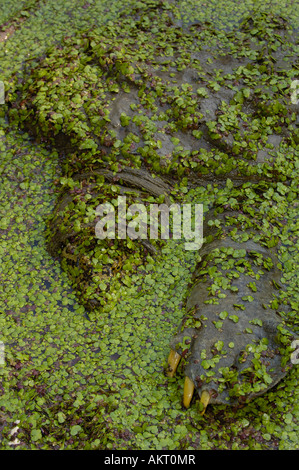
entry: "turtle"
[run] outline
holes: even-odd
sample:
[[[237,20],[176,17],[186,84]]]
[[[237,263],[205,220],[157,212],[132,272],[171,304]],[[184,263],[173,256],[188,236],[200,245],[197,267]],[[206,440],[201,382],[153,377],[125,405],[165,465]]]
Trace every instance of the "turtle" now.
[[[41,57],[27,63],[26,67],[15,75],[7,94],[8,116],[12,124],[28,131],[39,141],[59,152],[62,176],[57,182],[58,192],[57,204],[49,218],[47,234],[50,253],[59,259],[73,281],[82,303],[90,309],[97,309],[113,301],[111,283],[125,284],[149,254],[156,256],[162,243],[137,236],[135,240],[96,240],[97,206],[104,202],[115,205],[118,196],[127,196],[128,201],[169,205],[176,200],[172,189],[184,181],[186,189],[214,184],[224,187],[228,183],[245,196],[259,186],[264,190],[291,182],[294,177],[298,131],[295,127],[297,105],[286,100],[286,84],[293,67],[281,59],[293,48],[295,40],[288,22],[280,16],[253,11],[246,16],[235,31],[228,33],[229,41],[223,44],[223,35],[219,38],[210,24],[202,22],[181,25],[179,8],[172,2],[142,0],[128,12],[121,12],[114,25],[95,26],[74,37],[68,37]],[[201,393],[204,410],[209,403],[237,404],[265,392],[284,376],[290,364],[280,345],[287,351],[293,334],[286,329],[282,318],[268,306],[280,280],[277,268],[277,250],[270,250],[260,231],[258,211],[252,208],[246,214],[226,211],[219,201],[206,218],[204,230],[207,241],[200,251],[201,259],[193,283],[188,290],[187,312],[177,335],[173,338],[166,374],[173,376],[180,360],[185,363],[186,382],[183,404],[189,407],[194,387]],[[234,220],[245,227],[251,239],[239,242],[233,229],[229,232]],[[275,73],[275,87],[270,80]],[[281,150],[287,156],[281,159]]]

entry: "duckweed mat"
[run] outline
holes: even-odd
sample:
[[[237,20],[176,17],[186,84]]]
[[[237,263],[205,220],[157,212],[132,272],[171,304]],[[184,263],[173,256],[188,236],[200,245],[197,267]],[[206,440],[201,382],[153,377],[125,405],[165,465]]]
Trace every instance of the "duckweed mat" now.
[[[260,229],[269,247],[279,245],[278,265],[284,290],[271,306],[280,310],[281,320],[294,331],[298,332],[298,116],[298,106],[290,103],[290,83],[298,75],[296,29],[299,25],[297,2],[185,2],[51,1],[43,0],[6,3],[0,10],[0,77],[9,91],[7,105],[0,105],[1,192],[0,249],[1,256],[0,339],[4,346],[4,364],[0,365],[0,444],[2,449],[132,449],[140,450],[273,449],[298,449],[298,370],[295,365],[273,389],[242,406],[210,405],[202,417],[195,397],[188,411],[182,405],[184,378],[183,370],[179,368],[175,378],[166,377],[164,373],[171,340],[186,313],[184,303],[189,283],[201,257],[199,252],[185,250],[184,241],[167,240],[157,255],[150,253],[129,277],[129,282],[119,284],[101,309],[89,309],[78,300],[76,283],[71,280],[57,258],[49,255],[47,226],[56,206],[61,184],[68,185],[59,145],[48,139],[44,130],[37,139],[30,128],[18,129],[17,119],[23,114],[10,104],[25,69],[37,67],[50,50],[59,50],[61,44],[106,28],[110,39],[122,18],[130,18],[130,11],[138,9],[143,12],[143,28],[149,28],[150,13],[158,7],[171,14],[176,28],[196,28],[204,39],[205,28],[216,45],[222,40],[235,56],[240,79],[247,80],[247,86],[236,97],[234,112],[224,104],[220,116],[215,114],[208,127],[212,142],[225,138],[222,156],[232,150],[238,165],[248,145],[252,154],[259,153],[261,173],[255,182],[235,181],[231,175],[218,179],[205,177],[200,161],[200,184],[196,184],[196,175],[188,182],[189,172],[179,171],[171,180],[173,195],[178,202],[203,203],[205,212],[214,205],[221,205],[227,209],[258,208]],[[243,67],[246,59],[258,62],[262,81],[269,87],[264,96],[259,96],[264,105],[257,116],[263,126],[250,129],[253,145],[237,133],[237,148],[233,149],[229,135],[238,129],[239,112],[252,87],[259,87],[252,69]],[[220,72],[215,78],[212,66],[208,90],[218,93],[223,83]],[[241,56],[230,34],[239,26],[243,47]],[[247,19],[252,11],[263,20],[263,28]],[[167,38],[163,38],[161,48],[167,63]],[[180,159],[180,168],[188,168],[188,159]],[[149,160],[157,173],[160,169],[155,159]],[[210,171],[217,172],[217,164],[212,163]],[[203,89],[198,94],[202,99],[207,91]],[[118,137],[115,149],[122,145]],[[271,101],[273,95],[283,99]]]

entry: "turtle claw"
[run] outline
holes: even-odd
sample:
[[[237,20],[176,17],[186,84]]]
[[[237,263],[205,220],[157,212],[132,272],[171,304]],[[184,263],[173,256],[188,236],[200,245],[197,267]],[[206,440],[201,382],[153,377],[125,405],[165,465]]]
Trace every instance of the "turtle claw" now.
[[[185,378],[184,387],[183,404],[185,408],[189,408],[193,395],[195,386],[194,385],[193,381],[187,376]]]
[[[166,371],[166,373],[168,377],[172,377],[174,376],[179,363],[182,356],[172,349],[171,350],[168,359],[168,365]]]
[[[207,390],[203,390],[202,394],[201,395],[200,402],[203,408],[200,413],[202,415],[204,415],[206,409],[209,403],[210,399],[210,394]]]
[[[186,375],[184,385],[183,404],[185,408],[189,408],[193,395],[195,388],[195,386],[192,380],[187,376]],[[203,390],[203,391],[200,398],[200,402],[201,410],[199,414],[204,415],[206,409],[210,401],[210,394],[207,390]]]

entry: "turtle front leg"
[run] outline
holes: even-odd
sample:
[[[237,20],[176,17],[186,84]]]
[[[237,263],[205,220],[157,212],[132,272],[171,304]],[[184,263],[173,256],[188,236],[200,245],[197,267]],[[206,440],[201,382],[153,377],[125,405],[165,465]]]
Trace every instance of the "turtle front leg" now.
[[[207,240],[201,251],[201,259],[195,270],[193,279],[187,294],[185,313],[177,333],[170,342],[170,351],[166,374],[173,378],[182,357],[185,377],[183,400],[184,407],[189,408],[195,389],[200,399],[200,413],[204,414],[208,404],[241,405],[266,392],[285,376],[291,365],[285,346],[295,337],[295,333],[285,327],[278,312],[272,307],[273,299],[277,298],[280,274],[276,249],[269,250],[260,238],[258,221],[251,214],[242,215],[243,225],[239,227],[239,232],[244,231],[247,221],[251,237],[248,241],[238,241],[235,228],[239,213],[234,211],[215,212],[213,209],[206,217],[204,228]],[[217,216],[217,225],[208,223]]]

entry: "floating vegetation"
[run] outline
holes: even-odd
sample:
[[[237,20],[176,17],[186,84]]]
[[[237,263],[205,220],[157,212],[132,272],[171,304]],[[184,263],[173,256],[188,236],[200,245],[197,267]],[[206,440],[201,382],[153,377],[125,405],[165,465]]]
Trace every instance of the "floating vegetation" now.
[[[45,0],[41,1],[7,2],[0,9],[0,35],[1,79],[5,83],[6,105],[0,107],[1,192],[0,249],[1,257],[0,340],[5,346],[5,364],[0,366],[0,439],[2,448],[63,449],[298,449],[298,370],[290,365],[290,341],[298,330],[298,105],[291,102],[292,82],[298,77],[296,28],[299,23],[298,12],[291,2],[220,2],[202,2],[126,1]],[[103,202],[113,203],[124,193],[130,202],[155,203],[169,202],[203,204],[205,214],[218,208],[211,219],[205,218],[210,231],[225,236],[196,252],[184,250],[184,240],[100,240],[95,237],[96,207]],[[163,375],[172,336],[179,334],[180,348],[171,352],[171,365],[180,362],[175,378]],[[196,347],[188,331],[208,332],[205,346]],[[199,290],[205,302],[186,307],[184,300]],[[201,393],[201,399],[188,408],[194,387]],[[226,220],[228,232],[223,233],[223,214],[233,214]],[[209,388],[216,385],[219,402]],[[231,367],[231,357],[237,357],[237,368]],[[272,319],[267,330],[266,314]]]

